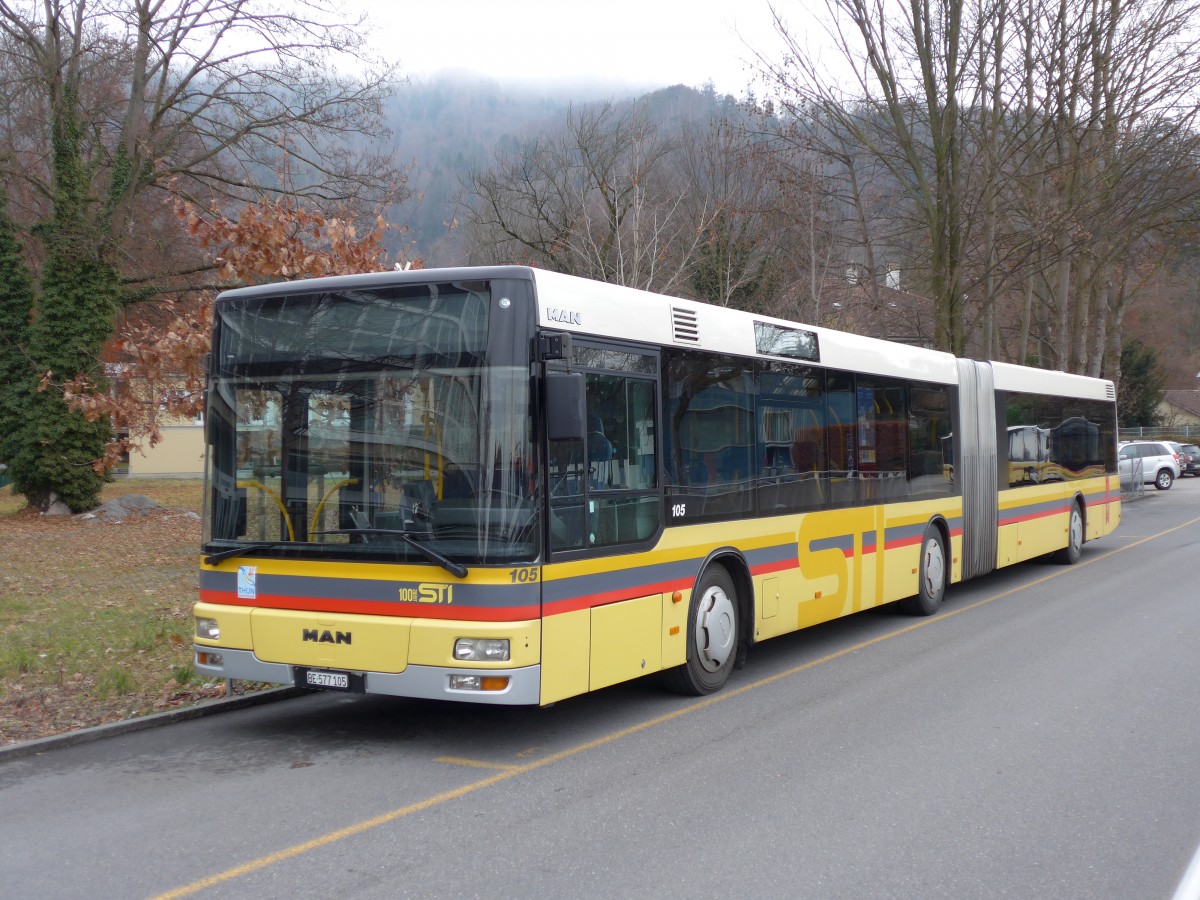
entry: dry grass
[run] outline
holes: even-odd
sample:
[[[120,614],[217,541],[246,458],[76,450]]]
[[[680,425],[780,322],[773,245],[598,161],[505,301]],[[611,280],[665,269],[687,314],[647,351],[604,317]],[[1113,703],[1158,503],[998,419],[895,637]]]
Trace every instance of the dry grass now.
[[[121,523],[88,524],[72,517],[44,517],[24,507],[22,498],[0,488],[0,745],[173,708],[223,693],[223,685],[206,685],[193,669],[191,651],[191,607],[196,598],[200,534],[201,482],[197,480],[123,480],[104,486],[103,501],[135,493],[155,499],[162,508],[131,515]]]

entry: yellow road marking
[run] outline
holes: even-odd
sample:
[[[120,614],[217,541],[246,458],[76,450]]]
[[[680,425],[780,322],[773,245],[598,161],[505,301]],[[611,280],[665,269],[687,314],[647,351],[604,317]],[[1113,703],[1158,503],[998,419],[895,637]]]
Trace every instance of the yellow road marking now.
[[[528,764],[507,766],[446,757],[435,760],[503,770],[491,776],[259,858],[228,870],[159,895],[153,900],[169,900],[184,897],[365,832],[412,814],[432,808],[591,750],[596,749],[774,683],[897,637],[951,618],[1052,580],[1200,522],[1198,517],[1180,525],[1146,537],[1036,580],[987,597],[962,608],[949,611],[842,649],[767,677],[710,696],[671,712],[549,755]]]
[[[444,756],[435,758],[434,762],[484,769],[490,769],[506,771],[519,769],[523,767],[517,765],[500,763],[457,757]]]

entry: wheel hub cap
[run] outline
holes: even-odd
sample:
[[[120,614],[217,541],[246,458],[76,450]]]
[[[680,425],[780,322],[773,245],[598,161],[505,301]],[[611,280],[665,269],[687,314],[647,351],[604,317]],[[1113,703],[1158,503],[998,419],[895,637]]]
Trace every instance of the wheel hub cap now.
[[[944,581],[944,560],[942,555],[940,542],[931,538],[925,545],[925,559],[924,571],[926,592],[934,598],[940,594]]]
[[[707,671],[713,672],[718,670],[733,652],[736,643],[734,606],[729,596],[718,587],[710,587],[701,598],[695,633],[696,648],[700,662]]]

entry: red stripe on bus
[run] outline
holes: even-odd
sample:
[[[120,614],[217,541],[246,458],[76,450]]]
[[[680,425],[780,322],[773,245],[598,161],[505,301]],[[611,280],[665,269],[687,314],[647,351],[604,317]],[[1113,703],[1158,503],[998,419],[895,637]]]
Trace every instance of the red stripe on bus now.
[[[544,604],[543,615],[553,615],[583,610],[656,594],[665,594],[690,589],[695,583],[689,578],[665,582],[634,586],[618,590],[577,596]]]
[[[280,595],[262,595],[252,600],[237,597],[235,593],[200,590],[201,602],[234,606],[331,613],[350,613],[424,619],[502,622],[536,619],[541,614],[538,605],[499,608],[405,603],[380,601],[362,601],[344,600],[336,597],[316,598],[292,597]]]
[[[1069,509],[1069,505],[1049,511],[1030,513],[1016,516],[999,520],[998,524],[1002,526],[1037,520],[1043,518],[1060,515],[1065,515]]]
[[[797,558],[787,559],[751,567],[751,573],[754,575],[761,575],[770,574],[799,567],[799,562]]]

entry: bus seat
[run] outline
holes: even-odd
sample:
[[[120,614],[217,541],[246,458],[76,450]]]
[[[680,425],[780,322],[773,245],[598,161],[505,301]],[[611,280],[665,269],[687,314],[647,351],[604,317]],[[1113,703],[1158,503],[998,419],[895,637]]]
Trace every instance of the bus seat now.
[[[603,423],[599,416],[592,414],[588,416],[587,450],[589,462],[610,462],[613,457],[613,446],[605,435]]]
[[[475,496],[475,490],[472,477],[466,472],[456,466],[448,465],[443,472],[443,484],[442,499],[468,499]]]

